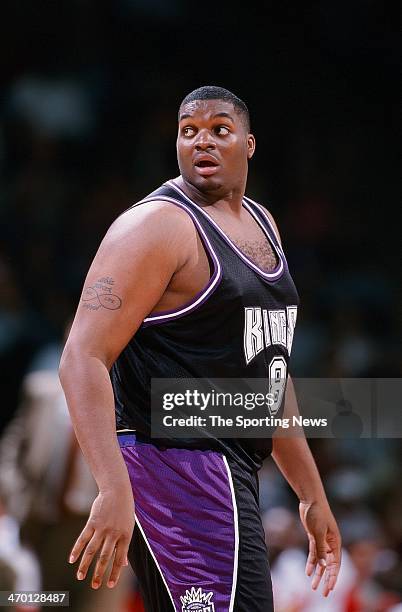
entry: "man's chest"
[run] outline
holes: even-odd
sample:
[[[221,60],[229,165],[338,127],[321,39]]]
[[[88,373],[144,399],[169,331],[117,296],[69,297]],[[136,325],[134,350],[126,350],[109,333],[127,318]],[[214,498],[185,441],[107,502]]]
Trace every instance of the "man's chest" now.
[[[248,216],[239,223],[232,222],[221,218],[218,222],[222,230],[230,241],[261,269],[266,272],[270,272],[275,269],[278,264],[278,258],[270,242],[261,227],[252,219]]]

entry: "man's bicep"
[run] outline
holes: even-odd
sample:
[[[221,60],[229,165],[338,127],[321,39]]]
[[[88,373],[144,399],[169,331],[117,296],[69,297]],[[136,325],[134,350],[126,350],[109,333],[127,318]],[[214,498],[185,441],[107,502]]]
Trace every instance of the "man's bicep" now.
[[[86,278],[68,342],[72,345],[78,346],[88,354],[98,357],[110,367],[145,318],[162,297],[177,266],[178,259],[174,251],[165,247],[164,239],[158,242],[157,231],[147,235],[146,227],[140,226],[137,232],[122,231],[118,228],[112,228],[104,239],[93,261]]]

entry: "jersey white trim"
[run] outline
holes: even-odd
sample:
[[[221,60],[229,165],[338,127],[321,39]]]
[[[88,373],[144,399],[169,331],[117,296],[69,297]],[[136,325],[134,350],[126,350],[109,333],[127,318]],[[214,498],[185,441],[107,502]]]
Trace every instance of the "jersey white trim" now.
[[[195,309],[203,303],[215,289],[222,277],[222,269],[218,258],[205,232],[193,211],[183,203],[168,196],[161,195],[143,199],[134,205],[135,206],[145,203],[155,201],[167,201],[183,209],[188,213],[201,237],[203,243],[206,247],[207,255],[209,253],[213,261],[214,267],[214,271],[207,284],[196,299],[190,300],[187,306],[181,307],[164,312],[152,314],[145,318],[143,323],[162,322],[170,319],[174,319],[190,312]]]
[[[282,253],[283,253],[283,249],[281,244],[281,240],[277,230],[275,228],[268,214],[266,209],[258,203],[247,196],[245,196],[246,201],[250,202],[256,206],[264,216],[266,219],[275,237],[277,238],[278,244],[277,246],[279,247]]]
[[[175,612],[177,612],[177,608],[176,608],[172,594],[169,588],[160,566],[149,542],[142,527],[137,515],[135,515],[136,523],[145,541],[151,555],[159,571],[164,584],[166,588],[170,598]]]
[[[268,216],[264,213],[273,234],[278,240],[278,244],[271,238],[253,209],[249,202],[250,198],[245,197],[243,201],[244,205],[260,226],[268,238],[271,246],[272,246],[278,257],[278,259],[283,265],[283,259],[284,255],[283,250],[281,247],[277,232],[274,229],[272,224],[269,220]],[[263,207],[259,206],[255,201],[250,201],[263,211]]]
[[[233,575],[232,588],[229,608],[228,612],[233,612],[237,583],[238,567],[239,545],[239,538],[238,515],[237,504],[234,490],[233,481],[230,468],[226,457],[223,455],[223,460],[227,471],[232,500],[234,520],[235,541],[234,560]]]

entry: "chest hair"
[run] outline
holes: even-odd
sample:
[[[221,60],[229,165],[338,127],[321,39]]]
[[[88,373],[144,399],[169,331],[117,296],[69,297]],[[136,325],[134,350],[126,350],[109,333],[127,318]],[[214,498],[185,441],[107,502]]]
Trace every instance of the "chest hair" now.
[[[252,241],[236,241],[236,246],[254,263],[265,272],[272,272],[278,264],[278,258],[271,245],[266,239],[261,240]]]

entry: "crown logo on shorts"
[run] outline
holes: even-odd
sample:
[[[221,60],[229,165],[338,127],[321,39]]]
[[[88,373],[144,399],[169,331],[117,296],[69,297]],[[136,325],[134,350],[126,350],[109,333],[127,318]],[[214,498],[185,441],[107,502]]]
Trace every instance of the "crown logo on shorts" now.
[[[211,598],[213,597],[213,592],[204,593],[201,588],[196,589],[195,587],[192,587],[191,590],[186,590],[185,596],[180,596],[181,601],[182,605],[182,612],[215,612],[214,603],[211,602]]]

